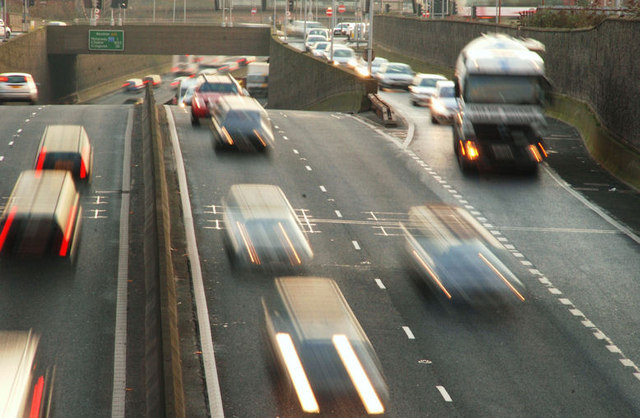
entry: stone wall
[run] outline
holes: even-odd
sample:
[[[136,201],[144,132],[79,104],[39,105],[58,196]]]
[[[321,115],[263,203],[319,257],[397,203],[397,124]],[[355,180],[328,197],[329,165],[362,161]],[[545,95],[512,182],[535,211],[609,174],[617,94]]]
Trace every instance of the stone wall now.
[[[376,16],[374,23],[374,43],[414,58],[446,67],[453,68],[460,50],[471,40],[483,33],[494,32],[506,33],[511,35],[535,38],[546,45],[544,56],[548,75],[558,92],[586,102],[591,106],[605,125],[616,135],[640,150],[640,101],[636,98],[640,88],[640,44],[637,40],[640,32],[640,20],[609,19],[594,28],[579,30],[567,30],[519,29],[495,24],[443,21],[431,21],[408,17]]]

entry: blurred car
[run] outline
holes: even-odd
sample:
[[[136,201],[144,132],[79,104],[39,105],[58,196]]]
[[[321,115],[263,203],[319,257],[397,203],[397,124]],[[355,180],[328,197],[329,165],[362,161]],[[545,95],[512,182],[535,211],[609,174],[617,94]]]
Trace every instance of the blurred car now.
[[[17,73],[4,73],[0,74],[0,103],[7,102],[28,102],[33,105],[38,101],[38,88],[31,75],[27,73]]]
[[[325,416],[360,416],[366,414],[383,414],[388,397],[388,389],[379,360],[368,338],[356,318],[335,281],[327,277],[280,277],[275,279],[277,296],[262,298],[266,330],[270,351],[278,368],[281,379],[289,390],[296,394],[303,413],[321,413]]]
[[[456,97],[455,96],[455,86],[453,81],[437,81],[436,86],[436,90],[430,101],[431,121],[433,123],[452,123],[454,118],[459,113],[459,105]]]
[[[158,88],[162,83],[162,78],[160,75],[156,74],[152,74],[146,76],[142,79],[144,84],[151,84],[153,88]]]
[[[28,170],[21,173],[6,204],[0,220],[0,253],[1,257],[26,258],[44,258],[48,256],[74,261],[78,242],[82,209],[80,205],[79,196],[71,172],[66,170],[46,170],[42,171]]]
[[[339,66],[344,66],[355,67],[357,60],[357,58],[354,50],[346,46],[334,45],[333,55],[333,59],[332,64]]]
[[[67,23],[62,21],[47,21],[46,24],[48,26],[67,26]]]
[[[137,92],[141,91],[144,87],[144,84],[141,78],[133,78],[127,80],[123,83],[121,87],[127,92]]]
[[[313,44],[310,51],[311,51],[312,55],[317,57],[324,58],[325,58],[325,55],[324,50],[329,47],[330,47],[330,42],[328,41],[321,41],[314,44]]]
[[[214,106],[216,100],[223,95],[239,95],[243,94],[242,88],[235,78],[229,74],[210,75],[202,74],[197,77],[197,84],[194,91],[191,103],[191,121],[192,125],[200,125],[200,118],[206,118],[210,117],[210,107]]]
[[[436,81],[447,81],[446,77],[436,74],[417,74],[409,88],[410,93],[409,98],[411,104],[415,106],[422,105],[429,105],[432,97],[436,91]]]
[[[198,75],[215,75],[219,73],[219,72],[218,68],[203,68],[198,71]]]
[[[190,106],[191,104],[191,99],[193,92],[193,90],[196,86],[198,82],[198,77],[189,77],[185,76],[182,80],[181,79],[172,100],[172,104],[177,105],[181,107]],[[188,100],[186,100],[186,95],[190,88],[191,88],[190,96]]]
[[[327,41],[327,39],[325,36],[315,35],[309,35],[305,41],[305,49],[306,51],[310,51],[312,47],[315,43],[320,42]]]
[[[462,208],[445,204],[435,203],[412,207],[409,211],[408,222],[401,225],[405,240],[405,249],[412,266],[427,282],[435,291],[449,301],[483,305],[512,301],[524,302],[524,286],[507,265],[512,262],[512,256],[495,237],[468,212]]]
[[[179,103],[179,106],[183,108],[187,107],[192,105],[192,101],[196,86],[197,85],[190,85],[186,90]]]
[[[235,61],[237,65],[241,67],[246,66],[250,63],[255,62],[256,60],[256,56],[240,56],[242,57],[237,57]]]
[[[21,418],[25,417],[36,418],[46,418],[51,415],[53,392],[55,376],[55,366],[48,366],[42,363],[38,350],[40,337],[32,331],[22,331],[9,330],[0,332],[0,377],[0,409],[2,417]]]
[[[5,24],[4,20],[0,19],[0,38],[6,40],[10,39],[11,35],[11,31],[10,27]]]
[[[363,55],[358,61],[358,65],[356,68],[356,70],[360,75],[367,76],[369,75],[368,63],[367,59],[366,50]],[[375,57],[371,63],[371,75],[374,76],[379,70],[382,64],[389,63],[387,59],[380,57]]]
[[[227,96],[219,99],[215,107],[211,108],[211,128],[217,148],[225,147],[241,150],[256,150],[263,151],[272,146],[274,141],[271,123],[267,113],[257,100],[251,97],[243,96]]]
[[[170,86],[172,90],[177,90],[182,80],[186,79],[188,77],[186,76],[180,76],[176,77],[171,81]]]
[[[91,182],[93,159],[93,150],[87,133],[85,129],[82,125],[48,125],[45,129],[36,154],[34,167],[36,171],[47,170],[69,170],[76,181]]]
[[[374,76],[378,81],[381,88],[397,88],[408,89],[409,85],[413,82],[414,73],[410,66],[407,64],[395,62],[388,62],[382,64],[377,72]]]
[[[329,29],[323,28],[313,27],[315,28],[307,28],[306,38],[310,37],[311,36],[320,36],[325,38],[325,40],[330,40],[330,37],[331,38]]]
[[[303,36],[305,33],[305,26],[307,30],[314,28],[326,28],[322,23],[315,21],[293,20],[289,25],[288,23],[286,29],[288,35],[304,37]]]
[[[265,268],[298,268],[303,266],[313,258],[313,252],[298,218],[282,190],[278,186],[265,184],[234,184],[230,189],[224,202],[225,210],[223,216],[225,228],[225,243],[232,265],[259,266]]]
[[[342,23],[338,23],[337,26],[334,27],[333,32],[334,35],[347,35],[347,32],[349,27],[349,23],[343,22]]]

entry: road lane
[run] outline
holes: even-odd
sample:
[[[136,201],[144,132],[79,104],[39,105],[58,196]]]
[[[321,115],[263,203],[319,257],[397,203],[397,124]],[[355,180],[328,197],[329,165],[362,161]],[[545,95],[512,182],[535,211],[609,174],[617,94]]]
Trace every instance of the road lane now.
[[[441,305],[419,280],[414,280],[401,261],[401,240],[397,233],[397,222],[405,218],[408,207],[429,200],[461,201],[468,191],[441,174],[447,167],[427,171],[416,152],[403,152],[397,138],[381,136],[349,115],[271,110],[277,146],[269,155],[214,152],[209,131],[191,128],[185,111],[173,108],[185,160],[208,298],[225,413],[230,416],[261,415],[295,415],[293,405],[274,387],[261,333],[259,301],[262,295],[273,290],[269,276],[231,270],[222,246],[221,200],[231,184],[245,182],[273,183],[282,187],[305,226],[317,257],[304,273],[335,277],[381,358],[391,391],[390,416],[451,415],[481,414],[558,415],[564,412],[630,415],[639,408],[633,399],[633,376],[623,370],[618,359],[600,351],[599,341],[575,325],[574,316],[543,287],[527,255],[518,272],[532,289],[525,304],[497,311],[478,312]],[[532,190],[555,187],[549,182],[504,178],[501,187],[513,194],[524,185]],[[446,161],[437,151],[439,143],[429,147],[430,158]],[[527,219],[528,214],[513,201],[514,213]],[[483,195],[490,204],[500,205]],[[488,185],[482,192],[489,195]]]

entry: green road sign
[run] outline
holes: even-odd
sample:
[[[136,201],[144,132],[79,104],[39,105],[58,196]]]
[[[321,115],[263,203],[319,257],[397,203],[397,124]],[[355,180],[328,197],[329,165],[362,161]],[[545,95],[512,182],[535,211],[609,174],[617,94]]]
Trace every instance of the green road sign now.
[[[124,30],[89,30],[89,50],[124,51]]]

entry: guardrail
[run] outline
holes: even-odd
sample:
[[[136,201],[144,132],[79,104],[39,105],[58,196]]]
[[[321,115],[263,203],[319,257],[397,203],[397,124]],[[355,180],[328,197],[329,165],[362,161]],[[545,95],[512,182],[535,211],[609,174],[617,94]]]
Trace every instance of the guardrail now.
[[[394,112],[390,106],[386,102],[379,98],[377,94],[369,93],[368,97],[371,103],[372,108],[385,126],[397,126],[397,120]]]

